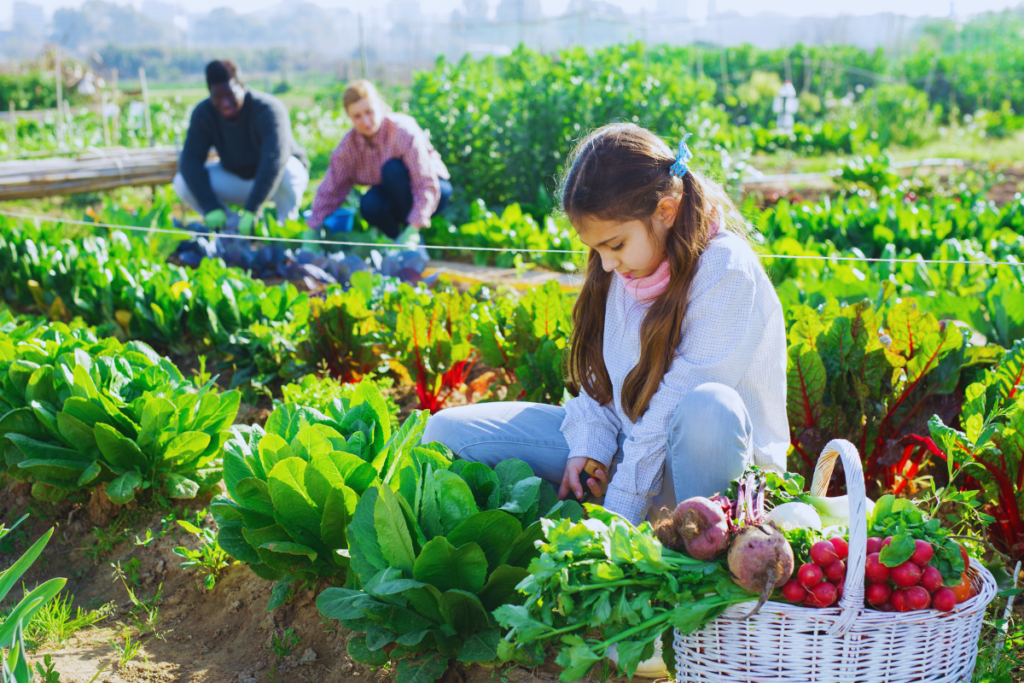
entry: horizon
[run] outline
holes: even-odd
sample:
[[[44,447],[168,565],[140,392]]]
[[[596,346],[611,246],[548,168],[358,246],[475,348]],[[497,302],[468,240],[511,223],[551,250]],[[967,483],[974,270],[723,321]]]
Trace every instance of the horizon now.
[[[957,6],[945,0],[900,0],[894,3],[883,0],[843,0],[827,5],[830,11],[822,12],[822,4],[817,0],[776,0],[768,6],[758,0],[699,0],[692,2],[677,0],[681,4],[689,4],[687,15],[691,20],[699,22],[707,19],[709,5],[717,6],[717,14],[737,13],[746,17],[765,13],[787,15],[793,17],[817,17],[868,16],[878,14],[893,14],[911,17],[949,17],[954,5],[957,18],[1021,7],[1024,3],[1007,0],[973,0],[969,3],[962,1]],[[261,13],[284,4],[284,0],[220,0],[214,7],[206,0],[164,0],[168,4],[179,5],[187,14],[205,14],[214,9],[226,7],[240,14]],[[446,20],[454,10],[464,8],[463,0],[419,0],[421,12],[430,18]],[[659,0],[604,0],[609,4],[623,8],[630,14],[655,10]],[[57,9],[82,7],[86,0],[26,0],[31,4],[42,6],[49,20]],[[306,0],[325,9],[344,9],[354,12],[365,11],[365,5],[359,0]],[[571,0],[539,0],[543,17],[557,17],[565,12]],[[0,19],[7,24],[13,14],[14,0],[0,0]],[[386,6],[380,6],[365,14],[371,17],[386,13]],[[124,3],[108,0],[119,5],[131,5],[141,10],[142,0]],[[499,0],[489,0],[490,14],[492,17]]]

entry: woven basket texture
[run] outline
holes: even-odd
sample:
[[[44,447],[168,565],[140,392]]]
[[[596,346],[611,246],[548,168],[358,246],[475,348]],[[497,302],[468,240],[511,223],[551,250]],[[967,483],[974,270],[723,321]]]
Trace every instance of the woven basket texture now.
[[[998,590],[993,576],[977,562],[968,571],[977,595],[947,613],[929,610],[898,614],[865,609],[864,601],[864,570],[867,534],[865,491],[859,453],[847,440],[833,440],[826,446],[818,462],[811,488],[813,495],[824,496],[837,458],[842,459],[851,508],[850,544],[845,589],[837,607],[820,609],[770,601],[753,618],[743,619],[753,608],[754,602],[732,606],[700,630],[688,635],[675,631],[674,642],[679,683],[713,682],[848,683],[956,682],[970,681],[977,655],[977,644],[986,607]]]

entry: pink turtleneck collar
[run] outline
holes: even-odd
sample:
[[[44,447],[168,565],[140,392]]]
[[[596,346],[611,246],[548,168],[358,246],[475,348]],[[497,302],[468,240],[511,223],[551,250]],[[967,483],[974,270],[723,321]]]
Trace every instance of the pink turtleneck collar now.
[[[621,275],[616,270],[616,275],[622,280],[625,290],[634,300],[644,303],[652,301],[665,291],[669,282],[670,276],[669,264],[666,258],[654,272],[647,276],[639,278],[635,278]],[[708,240],[712,239],[720,232],[717,220],[711,227]]]
[[[654,300],[666,290],[670,277],[669,262],[665,259],[652,274],[644,277],[636,278],[621,275],[616,270],[616,274],[622,281],[626,292],[636,301],[645,303]]]

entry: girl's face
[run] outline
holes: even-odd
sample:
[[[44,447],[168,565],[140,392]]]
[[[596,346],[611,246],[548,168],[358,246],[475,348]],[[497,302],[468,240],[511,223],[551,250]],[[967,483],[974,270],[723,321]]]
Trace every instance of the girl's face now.
[[[606,272],[616,271],[626,278],[641,278],[652,274],[665,258],[665,246],[667,235],[673,224],[679,207],[678,198],[667,196],[662,199],[650,219],[651,231],[643,221],[637,219],[628,221],[604,220],[590,216],[583,217],[576,229],[582,242],[597,252],[601,258],[603,267]]]
[[[364,98],[348,106],[346,110],[357,131],[365,137],[373,137],[380,128],[382,121],[382,111],[379,103],[373,98]]]

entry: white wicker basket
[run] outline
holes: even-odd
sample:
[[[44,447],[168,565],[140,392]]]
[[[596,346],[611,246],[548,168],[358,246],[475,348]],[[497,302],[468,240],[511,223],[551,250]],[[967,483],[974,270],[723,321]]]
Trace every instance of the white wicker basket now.
[[[842,459],[852,509],[848,564],[844,594],[837,607],[820,609],[770,601],[752,619],[742,620],[755,603],[736,604],[702,629],[687,636],[675,631],[674,646],[679,683],[770,681],[800,683],[873,683],[970,681],[977,654],[977,645],[986,605],[995,597],[997,588],[992,574],[975,561],[968,572],[978,595],[947,613],[930,610],[905,613],[884,613],[864,608],[864,574],[867,534],[865,492],[860,456],[851,442],[836,439],[827,444],[816,466],[811,492],[824,497],[837,457]]]

